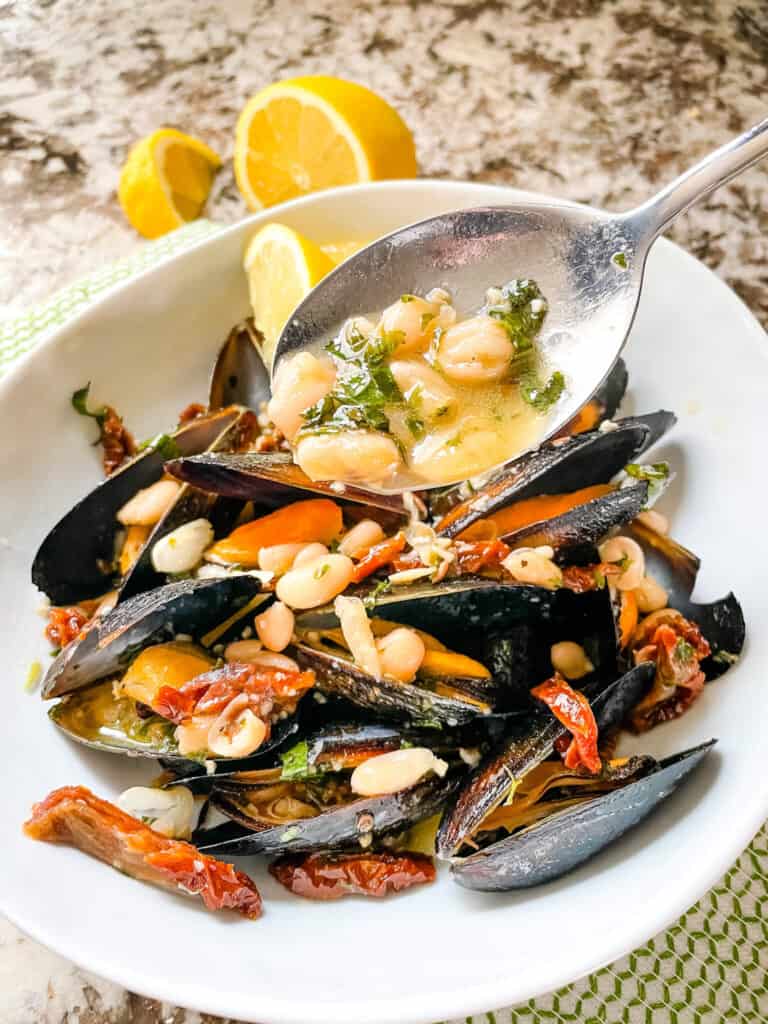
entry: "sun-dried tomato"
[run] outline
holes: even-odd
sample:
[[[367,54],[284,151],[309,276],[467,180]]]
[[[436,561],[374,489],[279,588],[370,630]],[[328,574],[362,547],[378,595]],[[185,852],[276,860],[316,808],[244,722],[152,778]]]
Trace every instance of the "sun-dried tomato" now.
[[[459,572],[472,573],[479,573],[482,569],[497,568],[511,550],[502,540],[472,541],[456,541],[454,548],[456,556],[455,564]]]
[[[391,563],[404,549],[406,542],[405,533],[399,532],[393,536],[370,547],[363,557],[359,560],[355,566],[353,577],[353,582],[360,582],[379,569]]]
[[[635,630],[631,643],[636,664],[650,661],[656,664],[656,673],[651,690],[635,708],[630,719],[631,728],[637,732],[643,732],[662,722],[676,718],[683,714],[699,696],[705,684],[705,676],[699,663],[711,653],[710,645],[703,636],[698,626],[673,609],[668,608],[648,615]]]
[[[194,715],[217,715],[239,694],[244,693],[250,698],[254,713],[266,722],[276,709],[292,711],[303,694],[315,684],[315,674],[312,670],[298,672],[247,663],[232,662],[191,679],[178,688],[161,686],[151,706],[156,713],[180,725]]]
[[[199,403],[190,403],[180,412],[178,419],[178,425],[182,426],[189,423],[198,418],[206,414],[207,410],[203,404]]]
[[[230,438],[231,451],[236,452],[243,452],[249,450],[254,442],[258,437],[260,433],[260,429],[257,415],[251,411],[247,411],[241,414],[234,427],[233,432]]]
[[[555,673],[552,677],[530,691],[532,696],[543,701],[550,709],[555,716],[571,733],[573,737],[564,756],[564,766],[573,769],[582,766],[592,773],[598,773],[601,769],[601,760],[597,749],[598,731],[597,724],[589,702],[583,693],[574,690],[559,673]]]
[[[393,854],[389,853],[321,853],[286,856],[274,862],[270,867],[270,873],[286,888],[297,895],[316,900],[337,899],[347,895],[364,895],[378,898],[418,885],[434,881],[436,873],[432,859],[422,854],[414,853]]]
[[[103,406],[103,417],[100,421],[100,440],[103,450],[103,463],[105,474],[109,475],[123,463],[125,459],[135,454],[136,446],[132,434],[124,427],[122,419],[112,406]]]
[[[69,606],[65,607],[51,607],[49,611],[49,621],[45,631],[45,636],[54,648],[60,649],[65,647],[79,636],[89,619],[88,614],[82,609],[76,606]]]
[[[112,804],[95,796],[87,788],[70,786],[54,790],[40,803],[34,805],[31,817],[23,826],[27,835],[38,840],[70,844],[135,878],[175,891],[181,890],[191,895],[200,897],[209,910],[230,909],[254,920],[261,914],[261,901],[258,889],[249,877],[232,866],[204,854],[188,843],[167,838]]]

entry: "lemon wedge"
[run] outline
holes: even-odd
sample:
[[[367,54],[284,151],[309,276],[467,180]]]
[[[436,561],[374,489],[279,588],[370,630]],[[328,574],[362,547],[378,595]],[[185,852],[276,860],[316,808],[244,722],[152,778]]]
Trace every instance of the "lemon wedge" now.
[[[271,365],[276,343],[282,329],[296,307],[311,289],[335,266],[334,262],[318,245],[287,226],[272,222],[259,230],[251,239],[245,251],[244,266],[248,278],[250,298],[255,324],[264,336],[263,355],[267,366]]]
[[[174,129],[160,129],[145,137],[133,146],[121,171],[118,193],[120,204],[133,227],[146,238],[156,238],[199,216],[209,195],[215,173],[221,165],[221,160],[216,153],[202,142]]]
[[[250,209],[257,210],[314,191],[336,186],[383,179],[415,177],[417,169],[414,141],[407,127],[396,111],[381,97],[359,84],[327,76],[305,76],[274,83],[259,92],[248,101],[238,120],[235,139],[234,168],[238,186]]]

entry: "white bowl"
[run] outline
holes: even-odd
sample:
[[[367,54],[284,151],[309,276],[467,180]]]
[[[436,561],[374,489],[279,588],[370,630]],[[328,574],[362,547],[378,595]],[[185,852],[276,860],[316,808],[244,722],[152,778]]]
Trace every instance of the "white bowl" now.
[[[436,885],[382,903],[355,899],[328,906],[290,897],[255,864],[267,911],[258,923],[205,913],[195,902],[144,886],[75,851],[27,840],[19,828],[34,801],[62,784],[85,784],[106,798],[153,772],[149,765],[78,748],[53,728],[38,697],[23,691],[28,665],[47,651],[28,570],[37,546],[52,524],[101,477],[91,424],[71,411],[70,393],[91,379],[93,397],[114,403],[139,438],[168,427],[188,401],[204,399],[212,355],[232,324],[249,312],[240,253],[253,228],[278,218],[321,242],[375,236],[417,219],[458,207],[519,200],[521,193],[499,187],[410,180],[320,193],[255,216],[116,288],[29,355],[0,384],[1,487],[0,530],[0,645],[4,668],[6,709],[0,728],[4,758],[5,837],[0,849],[0,902],[5,913],[30,935],[99,975],[165,1001],[249,1021],[327,1024],[433,1021],[516,1002],[562,985],[622,955],[670,923],[714,883],[749,841],[768,813],[763,754],[768,727],[765,681],[768,659],[766,488],[764,466],[766,352],[764,332],[734,294],[697,261],[667,241],[658,242],[650,261],[644,297],[628,349],[631,410],[674,409],[681,420],[656,453],[671,460],[678,475],[665,503],[676,536],[704,557],[698,596],[708,600],[732,588],[743,602],[750,634],[743,662],[705,691],[690,713],[633,744],[663,755],[716,735],[717,751],[651,819],[575,873],[543,888],[506,895],[473,894],[453,884],[444,871]]]

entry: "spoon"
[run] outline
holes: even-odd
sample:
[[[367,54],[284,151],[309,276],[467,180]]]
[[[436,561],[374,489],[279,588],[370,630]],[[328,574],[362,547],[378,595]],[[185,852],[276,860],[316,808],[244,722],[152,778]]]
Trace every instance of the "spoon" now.
[[[437,285],[447,288],[459,310],[473,310],[483,305],[486,289],[515,277],[534,278],[548,302],[548,312],[537,344],[548,368],[562,371],[567,387],[549,416],[542,418],[541,442],[561,429],[591,397],[609,372],[627,340],[638,306],[648,252],[655,239],[684,211],[768,153],[768,117],[691,168],[644,204],[626,213],[614,214],[582,206],[524,201],[505,206],[466,209],[439,215],[393,232],[362,249],[326,276],[301,302],[279,336],[272,365],[301,349],[314,349],[336,335],[348,317],[382,310],[403,293],[424,294]],[[522,452],[510,451],[504,463]]]

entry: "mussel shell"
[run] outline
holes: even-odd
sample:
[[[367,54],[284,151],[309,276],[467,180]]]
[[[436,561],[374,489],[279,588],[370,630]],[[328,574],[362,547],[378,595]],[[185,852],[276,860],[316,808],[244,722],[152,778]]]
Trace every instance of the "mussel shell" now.
[[[66,604],[100,596],[112,587],[115,536],[120,525],[116,519],[117,512],[130,498],[162,477],[165,456],[157,448],[146,448],[104,480],[62,517],[45,538],[36,554],[31,571],[32,581],[55,604]],[[206,449],[239,414],[238,409],[227,409],[210,416],[199,418],[180,428],[171,435],[178,449],[187,456]]]
[[[441,506],[449,509],[436,525],[437,532],[450,537],[455,537],[479,519],[521,500],[546,494],[562,494],[607,482],[628,463],[633,461],[645,448],[651,429],[638,419],[625,424],[622,420],[612,431],[593,431],[550,442],[496,471],[478,492],[463,500],[459,486],[441,497]]]
[[[702,668],[708,681],[718,678],[740,657],[745,641],[746,629],[743,611],[738,600],[732,592],[717,600],[707,603],[695,603],[691,598],[700,566],[700,560],[696,555],[667,535],[661,534],[637,520],[627,531],[643,548],[647,572],[665,588],[669,595],[669,604],[686,618],[696,623],[713,651],[702,663]]]
[[[553,814],[535,824],[465,857],[454,857],[451,862],[451,875],[461,886],[482,891],[504,891],[538,885],[560,877],[591,858],[645,818],[667,798],[710,751],[716,741],[710,741],[661,761],[650,773],[615,790]]]
[[[616,490],[587,502],[550,519],[535,523],[500,538],[513,547],[535,547],[545,545],[550,545],[558,556],[564,551],[596,544],[612,529],[632,520],[646,505],[648,494],[648,482],[642,481],[637,484]]]
[[[313,481],[293,462],[290,453],[279,452],[263,453],[249,452],[243,454],[209,453],[168,461],[165,468],[173,476],[202,490],[224,496],[253,502],[258,511],[268,511],[289,503],[319,495],[331,498],[341,504],[361,505],[407,517],[407,512],[401,495],[376,493],[351,484],[337,485],[327,481]]]
[[[626,392],[628,381],[628,373],[626,365],[622,358],[618,358],[607,376],[593,397],[592,401],[596,402],[602,407],[602,414],[601,419],[612,419],[618,410]]]
[[[174,639],[179,633],[199,638],[257,596],[262,588],[260,582],[251,576],[241,575],[222,579],[206,580],[183,580],[130,598],[106,615],[95,620],[82,638],[68,645],[52,663],[43,681],[42,697],[49,698],[60,696],[122,670],[141,648]]]
[[[337,656],[304,643],[296,643],[291,650],[291,654],[302,668],[316,672],[316,687],[322,692],[341,696],[381,717],[398,721],[408,721],[425,726],[439,727],[443,725],[454,726],[468,722],[490,710],[462,700],[436,694],[415,683],[405,684],[384,678],[379,680],[358,668],[350,659]]]
[[[569,734],[549,710],[534,711],[528,718],[517,721],[499,746],[479,764],[465,780],[454,803],[445,810],[436,838],[436,852],[440,858],[449,858],[457,851],[465,839],[476,832],[485,818],[504,798],[512,780],[521,778],[552,754],[556,740]],[[609,715],[602,708],[610,708],[610,721],[622,720],[650,684],[653,674],[652,666],[639,666],[595,693],[590,699],[599,726],[608,725]],[[601,724],[600,715],[605,715]]]
[[[258,411],[260,404],[269,400],[271,396],[269,373],[261,354],[263,335],[256,329],[252,317],[233,327],[218,354],[210,379],[208,408],[212,410],[236,404]]]
[[[458,785],[459,776],[450,772],[443,778],[432,776],[410,788],[394,794],[371,797],[357,797],[350,802],[325,811],[312,818],[299,819],[277,826],[264,824],[248,817],[235,794],[223,788],[214,788],[210,798],[213,806],[249,831],[238,837],[221,839],[200,833],[193,835],[193,841],[200,850],[223,857],[257,854],[275,854],[293,852],[310,852],[315,850],[352,848],[367,844],[369,835],[374,839],[397,833],[437,813]]]

